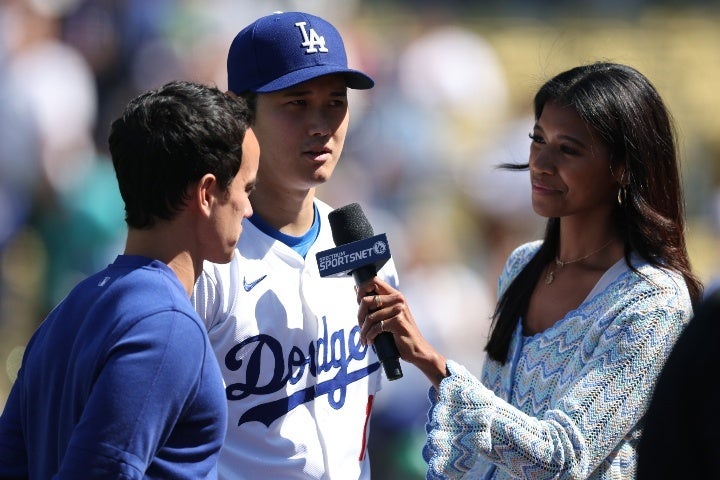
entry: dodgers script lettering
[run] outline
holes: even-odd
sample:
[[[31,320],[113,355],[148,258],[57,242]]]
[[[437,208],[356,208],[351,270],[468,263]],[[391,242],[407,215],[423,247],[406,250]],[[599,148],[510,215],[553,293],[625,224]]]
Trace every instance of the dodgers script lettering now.
[[[231,401],[240,400],[252,395],[268,395],[281,390],[288,384],[295,385],[308,375],[316,378],[320,372],[336,371],[335,375],[330,379],[298,391],[288,397],[255,406],[247,410],[238,421],[238,425],[252,421],[260,421],[268,427],[276,420],[298,406],[327,394],[329,404],[336,410],[344,405],[348,385],[369,375],[380,367],[378,362],[355,371],[350,371],[349,367],[353,360],[363,360],[367,354],[368,348],[360,343],[360,326],[355,326],[347,332],[343,329],[328,333],[327,320],[323,317],[322,335],[314,342],[309,343],[306,352],[297,346],[292,347],[289,352],[284,352],[280,341],[269,335],[261,334],[249,337],[231,348],[225,357],[225,365],[229,370],[238,372],[245,381],[228,384],[226,390],[227,399]],[[266,367],[261,369],[261,362],[272,362],[272,376],[261,380],[261,372],[271,370]]]

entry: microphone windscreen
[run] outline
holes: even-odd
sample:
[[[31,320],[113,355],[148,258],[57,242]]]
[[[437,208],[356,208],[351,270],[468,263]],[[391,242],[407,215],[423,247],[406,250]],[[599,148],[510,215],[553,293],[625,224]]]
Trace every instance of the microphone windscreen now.
[[[371,237],[374,235],[373,229],[358,203],[352,203],[345,206],[337,208],[329,213],[328,217],[334,242],[337,247],[349,243]]]

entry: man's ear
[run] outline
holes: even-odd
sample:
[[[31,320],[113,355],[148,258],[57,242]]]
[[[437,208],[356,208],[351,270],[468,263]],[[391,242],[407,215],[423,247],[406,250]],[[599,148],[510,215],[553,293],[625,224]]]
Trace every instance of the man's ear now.
[[[195,202],[199,209],[201,211],[205,213],[205,215],[209,216],[214,204],[217,200],[218,192],[218,186],[216,177],[212,174],[207,173],[197,183],[193,197]]]

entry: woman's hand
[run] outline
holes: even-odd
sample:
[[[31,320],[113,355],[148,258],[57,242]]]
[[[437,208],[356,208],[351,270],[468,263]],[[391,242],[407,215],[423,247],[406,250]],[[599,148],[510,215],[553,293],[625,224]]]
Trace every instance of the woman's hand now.
[[[358,323],[361,328],[361,342],[365,345],[373,343],[376,336],[383,332],[388,332],[392,334],[399,352],[402,359],[414,365],[422,371],[437,388],[441,380],[447,376],[446,359],[429,344],[423,336],[418,327],[403,294],[377,276],[358,287],[357,295],[359,304],[358,317]]]

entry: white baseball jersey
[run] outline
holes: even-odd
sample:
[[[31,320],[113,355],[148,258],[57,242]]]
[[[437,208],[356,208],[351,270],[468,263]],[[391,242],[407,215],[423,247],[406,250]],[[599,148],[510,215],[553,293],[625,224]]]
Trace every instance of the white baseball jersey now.
[[[349,275],[342,278],[320,278],[315,254],[335,247],[327,216],[332,208],[315,199],[321,221],[319,236],[304,259],[294,250],[262,232],[248,220],[244,220],[242,233],[233,259],[230,264],[218,265],[206,262],[204,271],[196,284],[192,302],[205,323],[224,377],[229,413],[227,437],[220,455],[218,471],[220,479],[370,479],[370,466],[366,448],[373,396],[380,388],[384,373],[372,348],[361,346],[357,321],[357,304],[353,278]],[[378,274],[393,285],[398,285],[395,265],[390,260]]]

